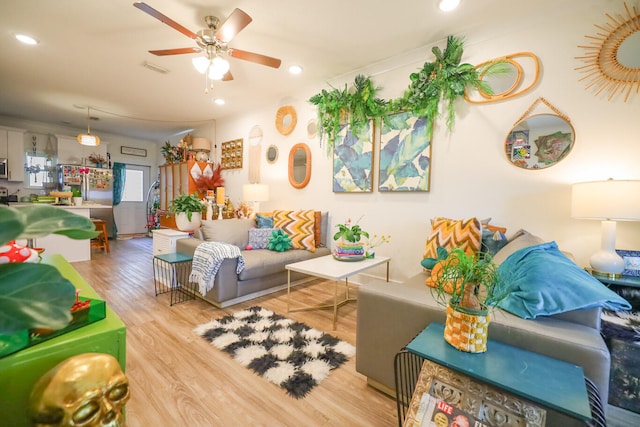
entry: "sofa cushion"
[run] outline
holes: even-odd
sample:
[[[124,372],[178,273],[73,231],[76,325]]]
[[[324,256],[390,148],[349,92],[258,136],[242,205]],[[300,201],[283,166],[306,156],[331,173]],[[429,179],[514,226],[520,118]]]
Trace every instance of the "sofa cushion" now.
[[[268,276],[286,271],[285,265],[309,259],[314,255],[307,250],[293,249],[283,252],[277,252],[266,249],[261,250],[241,251],[245,262],[245,266],[243,270],[238,276],[239,280],[243,281]]]
[[[526,247],[515,252],[502,262],[498,270],[505,280],[508,290],[508,296],[498,303],[498,307],[525,319],[533,319],[539,316],[546,316],[573,310],[601,307],[613,310],[631,309],[631,305],[561,253],[554,241]]]
[[[292,244],[292,248],[299,249],[305,249],[312,252],[315,251],[315,239],[314,235],[315,219],[315,214],[313,210],[274,210],[274,227],[282,229],[290,236]]]
[[[526,247],[540,244],[545,242],[542,239],[530,233],[522,229],[509,238],[508,243],[493,256],[493,262],[499,266],[508,256],[521,249]]]
[[[427,240],[425,247],[425,252],[423,258],[437,258],[437,247],[443,247],[449,251],[454,248],[460,248],[469,253],[474,253],[480,250],[482,233],[482,226],[479,220],[475,218],[460,220],[456,220],[440,217],[436,217],[432,222],[432,230]]]
[[[273,232],[280,229],[274,228],[251,228],[247,231],[249,232],[248,241],[248,245],[253,249],[263,249],[267,248],[269,244],[269,240],[272,236]]]
[[[228,219],[226,220],[206,220],[202,221],[202,231],[206,241],[214,241],[228,243],[237,246],[243,250],[248,244],[248,230],[253,227],[255,223],[255,219]]]

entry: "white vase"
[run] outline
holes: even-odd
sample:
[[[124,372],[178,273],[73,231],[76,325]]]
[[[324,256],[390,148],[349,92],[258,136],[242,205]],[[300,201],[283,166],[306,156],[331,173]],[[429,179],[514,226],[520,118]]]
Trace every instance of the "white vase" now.
[[[175,217],[176,225],[180,231],[192,231],[200,227],[201,223],[201,219],[202,215],[201,212],[193,212],[191,221],[188,220],[187,213],[183,212],[179,212],[181,213],[176,213]]]
[[[81,206],[83,202],[83,198],[81,196],[79,197],[73,197],[73,201],[75,206]]]

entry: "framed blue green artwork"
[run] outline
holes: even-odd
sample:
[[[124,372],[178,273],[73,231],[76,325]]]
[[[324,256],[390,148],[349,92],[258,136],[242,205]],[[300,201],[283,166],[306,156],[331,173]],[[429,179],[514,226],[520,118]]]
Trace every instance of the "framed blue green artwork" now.
[[[407,112],[401,112],[386,116],[383,121],[380,138],[379,191],[430,191],[431,152],[431,142],[427,135],[427,125],[429,118],[425,117],[417,117]]]
[[[373,167],[373,135],[374,129],[373,122],[369,121],[367,125],[355,135],[347,125],[343,125],[334,142],[333,159],[333,192],[373,192],[373,181],[372,177]]]

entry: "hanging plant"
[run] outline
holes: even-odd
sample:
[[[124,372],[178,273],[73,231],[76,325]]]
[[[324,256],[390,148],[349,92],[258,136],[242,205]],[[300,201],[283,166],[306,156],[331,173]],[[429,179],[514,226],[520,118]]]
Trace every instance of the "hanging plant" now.
[[[493,75],[504,71],[504,67],[498,67],[497,64],[505,61],[497,61],[489,62],[480,69],[468,63],[461,63],[463,51],[463,39],[452,36],[448,36],[445,51],[436,46],[431,49],[436,59],[431,62],[425,62],[421,70],[410,75],[411,82],[403,97],[393,102],[395,109],[409,111],[416,115],[429,117],[427,132],[430,139],[433,133],[433,124],[436,118],[440,117],[439,106],[441,101],[446,101],[446,127],[451,132],[455,123],[455,101],[463,95],[467,86],[478,88],[488,94],[494,94],[491,88],[481,76]]]
[[[342,125],[348,123],[353,134],[358,135],[365,129],[369,119],[377,119],[383,116],[387,111],[388,102],[375,96],[380,89],[374,85],[370,77],[362,75],[357,75],[351,88],[346,85],[343,89],[334,88],[330,91],[323,90],[308,100],[317,107],[318,121],[321,141],[326,138],[328,155],[332,151],[333,145]]]

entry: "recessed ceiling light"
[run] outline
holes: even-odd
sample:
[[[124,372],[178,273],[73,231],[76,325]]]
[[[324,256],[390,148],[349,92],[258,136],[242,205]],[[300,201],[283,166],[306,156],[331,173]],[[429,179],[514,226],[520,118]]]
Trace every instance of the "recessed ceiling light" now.
[[[457,8],[460,2],[460,0],[440,0],[439,5],[440,10],[446,12],[452,11],[453,10]]]
[[[216,98],[212,101],[217,105],[224,105],[225,103],[224,99],[218,98]]]
[[[38,41],[32,37],[22,34],[17,34],[16,33],[15,38],[25,44],[31,45],[35,45],[38,44]]]
[[[297,75],[302,73],[302,67],[298,65],[290,65],[288,69],[291,74]]]

